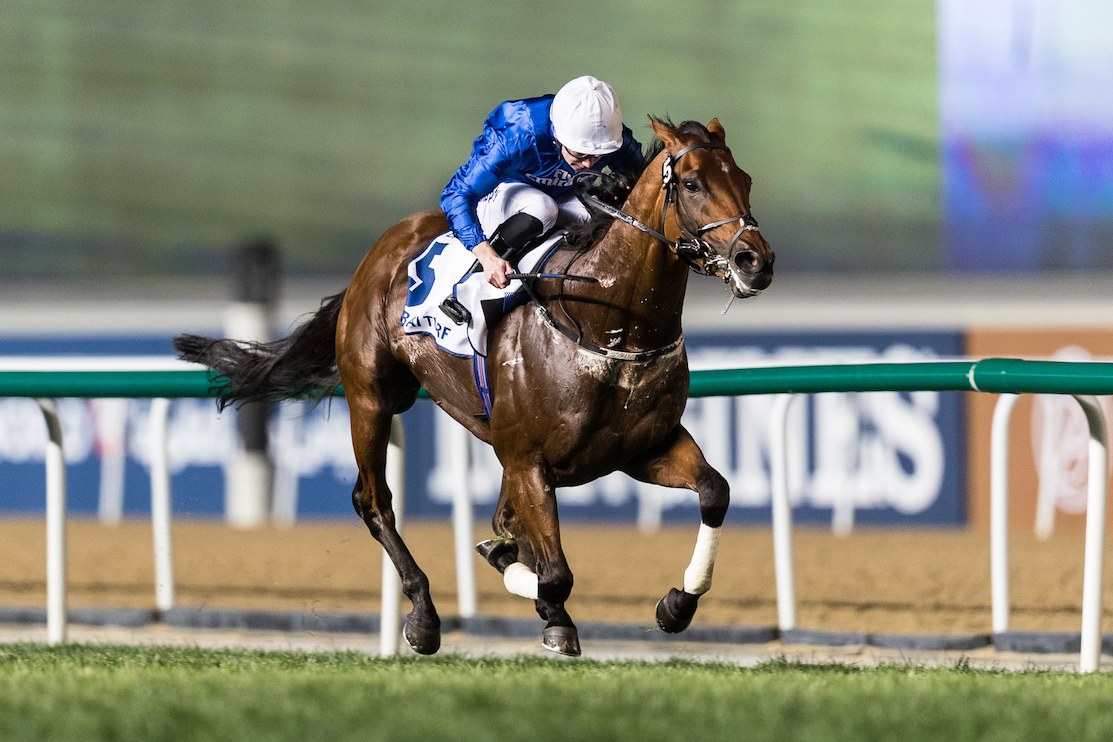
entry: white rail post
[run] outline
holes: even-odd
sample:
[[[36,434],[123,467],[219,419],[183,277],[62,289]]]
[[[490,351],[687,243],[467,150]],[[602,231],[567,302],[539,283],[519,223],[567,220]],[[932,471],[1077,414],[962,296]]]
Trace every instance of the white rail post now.
[[[460,425],[449,422],[451,433],[450,443],[451,467],[453,483],[453,517],[459,615],[463,618],[473,618],[477,612],[477,591],[475,574],[474,519],[471,479],[470,433]]]
[[[126,436],[129,399],[106,398],[92,400],[101,451],[100,460],[100,483],[98,503],[98,518],[103,525],[117,526],[122,518],[124,499],[126,456]]]
[[[794,394],[778,394],[775,398],[771,415],[770,456],[772,495],[772,520],[779,627],[781,631],[796,628],[796,612],[793,567],[792,540],[792,512],[788,490],[787,434],[788,414]]]
[[[1101,406],[1097,399],[1090,395],[1074,395],[1085,413],[1090,428],[1087,501],[1080,659],[1080,672],[1093,672],[1099,670],[1101,651],[1101,629],[1103,558],[1106,512],[1107,478],[1107,433]]]
[[[48,441],[45,453],[46,479],[47,563],[47,640],[50,645],[65,643],[67,639],[66,594],[66,477],[62,429],[57,405],[54,399],[34,399],[44,415],[48,432]]]
[[[398,573],[385,549],[383,549],[380,631],[380,654],[384,656],[395,655],[399,648],[401,598],[401,585]],[[404,433],[401,417],[396,415],[392,419],[386,466],[386,482],[393,495],[392,504],[397,532],[401,535],[403,527],[405,470],[404,441]]]
[[[1038,489],[1035,524],[1035,534],[1038,540],[1045,541],[1050,537],[1054,529],[1056,501],[1058,493],[1062,459],[1062,433],[1067,419],[1069,401],[1060,395],[1045,394],[1036,396],[1034,403],[1043,406],[1043,427],[1041,439],[1041,451],[1038,469]]]
[[[160,611],[167,611],[174,606],[174,581],[171,542],[171,524],[172,498],[170,472],[168,457],[168,425],[170,400],[165,398],[152,399],[150,414],[151,463],[150,467],[151,485],[151,509],[155,571],[156,604]]]
[[[1010,443],[1009,426],[1013,410],[1019,397],[1017,394],[1005,393],[998,397],[993,416],[991,438],[991,468],[990,497],[992,628],[994,634],[1008,631],[1010,608],[1008,562],[1008,525],[1009,447]]]
[[[276,426],[269,442],[273,454],[274,464],[271,519],[274,526],[283,529],[290,529],[296,524],[298,500],[299,476],[299,453],[301,448],[297,443],[306,408],[305,402],[291,401],[283,404],[279,407]]]

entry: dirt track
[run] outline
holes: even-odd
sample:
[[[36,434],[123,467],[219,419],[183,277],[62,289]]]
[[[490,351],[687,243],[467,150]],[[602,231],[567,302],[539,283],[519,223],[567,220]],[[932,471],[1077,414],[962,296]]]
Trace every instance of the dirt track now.
[[[859,530],[842,540],[825,530],[799,529],[793,538],[800,628],[889,633],[940,634],[988,633],[991,628],[989,542],[987,534],[944,531]],[[338,612],[377,611],[382,553],[360,523],[305,523],[291,530],[236,531],[212,522],[177,522],[172,530],[178,605]],[[669,587],[679,585],[694,544],[696,526],[666,528],[656,535],[644,535],[631,528],[566,524],[562,541],[577,582],[568,608],[575,620],[652,624],[654,605]],[[154,607],[151,533],[149,524],[133,521],[111,529],[90,521],[70,521],[68,558],[71,607]],[[1017,533],[1010,538],[1012,630],[1078,631],[1080,627],[1083,540],[1080,534],[1059,534],[1042,544],[1029,535]],[[771,626],[777,624],[771,534],[767,528],[728,528],[723,536],[712,591],[701,600],[695,624]],[[45,605],[45,528],[41,519],[0,521],[0,606]],[[407,522],[406,540],[430,579],[434,599],[444,616],[457,613],[451,527],[448,523]],[[507,594],[497,573],[476,557],[480,612],[488,615],[533,616],[532,603]],[[1104,629],[1110,630],[1113,560],[1106,556]],[[486,530],[478,529],[475,540],[488,537]]]

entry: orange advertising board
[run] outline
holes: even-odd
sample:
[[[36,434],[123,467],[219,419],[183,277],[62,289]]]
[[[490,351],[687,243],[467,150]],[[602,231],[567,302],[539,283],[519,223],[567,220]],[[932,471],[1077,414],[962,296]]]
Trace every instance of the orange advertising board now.
[[[1067,395],[1021,395],[1013,412],[1010,425],[1009,475],[1009,529],[1036,531],[1038,514],[1043,529],[1082,531],[1085,523],[1088,428],[1080,406]],[[1064,327],[1033,330],[1011,329],[969,329],[966,334],[966,352],[971,358],[1000,357],[1039,360],[1113,360],[1113,331]],[[968,514],[970,527],[988,530],[990,519],[991,426],[998,395],[973,393],[968,395],[967,415],[968,433]],[[1113,421],[1113,397],[1100,398],[1107,422]],[[1113,524],[1113,508],[1107,508],[1109,524]]]

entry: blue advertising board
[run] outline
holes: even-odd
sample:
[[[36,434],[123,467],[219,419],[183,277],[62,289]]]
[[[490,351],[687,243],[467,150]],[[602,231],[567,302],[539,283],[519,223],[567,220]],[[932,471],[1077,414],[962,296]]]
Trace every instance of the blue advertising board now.
[[[855,523],[879,525],[961,525],[965,523],[965,417],[961,393],[894,393],[811,395],[793,404],[788,432],[790,497],[799,523],[827,523],[837,506],[852,508]],[[277,406],[269,431],[276,490],[295,500],[298,517],[353,517],[349,498],[357,474],[350,444],[348,409],[342,398],[314,406],[305,402]],[[686,335],[692,368],[928,360],[960,356],[963,336],[954,332],[694,333]],[[60,400],[67,452],[70,511],[94,514],[106,493],[105,462],[113,451],[125,458],[122,488],[124,514],[139,515],[149,512],[147,400]],[[690,399],[684,421],[712,464],[729,480],[732,496],[728,523],[764,523],[770,519],[769,424],[772,396]],[[224,512],[224,465],[238,444],[234,409],[218,413],[212,400],[183,400],[172,403],[169,434],[175,513],[216,518]],[[699,518],[695,493],[638,483],[620,473],[589,484],[558,491],[562,519],[636,521],[646,529],[673,520],[692,522]],[[456,480],[446,456],[455,424],[432,403],[420,402],[403,416],[406,435],[406,511],[412,517],[448,516]],[[34,513],[43,510],[45,426],[33,401],[5,398],[0,404],[0,511]],[[0,340],[0,355],[169,355],[171,341],[163,337]],[[490,517],[497,498],[502,471],[490,447],[473,439],[471,484],[478,519]]]

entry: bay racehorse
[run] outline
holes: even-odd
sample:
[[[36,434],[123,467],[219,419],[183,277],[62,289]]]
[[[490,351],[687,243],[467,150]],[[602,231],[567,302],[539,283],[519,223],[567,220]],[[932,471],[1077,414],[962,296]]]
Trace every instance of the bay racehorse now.
[[[493,403],[489,417],[485,416],[470,361],[441,352],[428,335],[405,335],[400,320],[407,293],[407,263],[447,229],[443,212],[417,213],[387,230],[366,255],[346,291],[323,301],[321,309],[288,337],[268,344],[183,336],[174,343],[182,357],[209,365],[222,379],[221,405],[330,393],[341,382],[350,408],[352,441],[360,475],[352,495],[354,508],[391,558],[413,607],[404,626],[404,636],[416,652],[430,654],[440,647],[440,624],[426,578],[398,533],[384,472],[392,417],[413,405],[420,387],[449,415],[493,448],[503,468],[501,492],[493,517],[495,538],[476,547],[502,574],[509,591],[532,599],[546,624],[541,641],[546,648],[565,654],[581,653],[576,628],[564,607],[574,580],[561,546],[556,490],[621,471],[640,481],[698,492],[701,520],[693,556],[680,589],[673,588],[657,605],[656,620],[665,632],[684,631],[694,615],[699,597],[709,589],[719,535],[729,501],[728,484],[709,464],[680,420],[686,404],[689,376],[681,319],[689,269],[724,279],[734,297],[752,297],[771,284],[774,256],[750,212],[750,177],[735,163],[720,122],[673,124],[650,117],[657,141],[620,211],[595,199],[594,208],[605,211],[610,225],[592,248],[556,250],[544,271],[598,279],[594,282],[544,278],[529,280],[533,302],[510,312],[489,334],[487,366]]]

